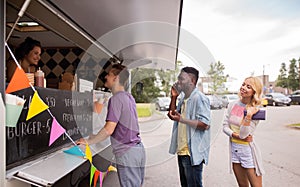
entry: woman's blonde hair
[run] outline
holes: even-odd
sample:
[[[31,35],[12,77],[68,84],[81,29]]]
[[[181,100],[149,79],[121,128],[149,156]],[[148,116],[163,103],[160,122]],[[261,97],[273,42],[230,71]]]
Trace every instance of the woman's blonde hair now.
[[[262,95],[262,91],[263,87],[262,83],[260,79],[256,77],[251,77],[253,76],[245,78],[245,80],[249,80],[250,82],[250,84],[254,92],[254,94],[249,104],[247,105],[252,106],[257,106],[261,104]],[[239,94],[240,96],[240,93]]]

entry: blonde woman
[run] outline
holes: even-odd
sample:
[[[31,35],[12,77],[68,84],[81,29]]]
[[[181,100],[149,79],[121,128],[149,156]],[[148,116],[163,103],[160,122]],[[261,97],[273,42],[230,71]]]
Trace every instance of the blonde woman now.
[[[255,143],[254,133],[259,122],[259,120],[252,120],[252,116],[258,112],[261,100],[262,88],[262,83],[258,78],[254,77],[247,77],[244,81],[239,91],[240,100],[230,103],[224,118],[223,125],[223,132],[229,136],[230,143],[229,147],[230,151],[230,168],[232,172],[232,168],[233,169],[237,182],[240,187],[248,187],[250,183],[254,187],[262,187],[262,175],[264,172],[262,165],[262,160],[261,155],[259,149]],[[248,113],[244,116],[244,110]]]

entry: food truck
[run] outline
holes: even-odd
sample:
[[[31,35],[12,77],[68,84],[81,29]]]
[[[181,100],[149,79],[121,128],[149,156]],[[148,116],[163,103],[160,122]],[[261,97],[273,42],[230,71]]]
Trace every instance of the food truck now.
[[[105,113],[105,102],[111,96],[104,87],[104,78],[113,63],[122,63],[130,69],[145,67],[159,69],[174,69],[177,58],[181,16],[183,0],[99,0],[5,0],[0,2],[0,18],[1,22],[0,37],[0,55],[1,59],[0,68],[0,95],[0,139],[0,186],[14,187],[37,186],[78,186],[85,175],[91,173],[86,169],[90,167],[88,160],[81,157],[65,153],[73,147],[75,141],[98,130],[104,125]],[[25,87],[18,87],[20,83],[25,82],[22,78],[6,81],[6,63],[10,60],[17,63],[14,57],[14,50],[26,37],[30,37],[41,42],[42,48],[41,58],[38,65],[43,72],[44,86],[35,86],[34,82]],[[101,155],[101,171],[107,171],[110,164],[110,140],[91,146],[92,156]],[[25,102],[19,110],[12,109],[8,103],[8,94],[6,89],[10,86],[14,88],[9,94],[21,99]],[[100,109],[95,110],[95,101],[100,101],[102,105]],[[54,125],[58,134],[53,134]],[[36,113],[40,108],[44,109]]]

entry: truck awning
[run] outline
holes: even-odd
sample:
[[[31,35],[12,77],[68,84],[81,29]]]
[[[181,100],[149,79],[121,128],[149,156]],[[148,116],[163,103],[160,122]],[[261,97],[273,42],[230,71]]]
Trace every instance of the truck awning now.
[[[182,0],[147,0],[143,1],[139,0],[91,0],[87,1],[75,0],[38,0],[31,1],[24,15],[19,21],[36,21],[47,29],[47,31],[39,32],[30,32],[30,36],[40,41],[44,47],[59,47],[57,46],[68,47],[77,46],[97,56],[114,56],[125,64],[132,68],[136,67],[145,66],[160,69],[174,69],[176,63],[182,7]],[[15,22],[18,12],[24,2],[17,0],[7,0],[7,22]],[[25,32],[14,32],[9,43],[17,45],[26,38],[29,34]]]

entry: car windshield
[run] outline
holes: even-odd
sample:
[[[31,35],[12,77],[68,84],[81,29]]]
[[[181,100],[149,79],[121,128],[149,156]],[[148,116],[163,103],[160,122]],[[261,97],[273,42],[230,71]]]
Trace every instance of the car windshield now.
[[[273,95],[272,93],[273,97],[277,98],[281,98],[286,97],[286,96],[280,93],[273,93]]]
[[[170,102],[170,98],[166,97],[161,99],[163,100],[161,101],[166,102]]]
[[[160,97],[162,98],[158,98],[159,102],[168,103],[170,103],[171,99],[168,97]]]

